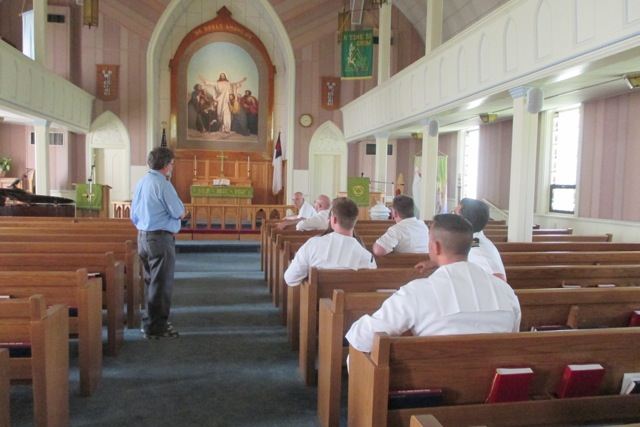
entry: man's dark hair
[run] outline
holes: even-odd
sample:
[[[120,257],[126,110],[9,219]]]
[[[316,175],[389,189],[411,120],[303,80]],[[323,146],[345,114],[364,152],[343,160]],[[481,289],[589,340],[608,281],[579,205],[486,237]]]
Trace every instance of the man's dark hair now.
[[[336,217],[340,226],[346,229],[353,230],[356,224],[359,214],[359,209],[354,201],[346,197],[339,197],[332,200],[331,214]]]
[[[489,208],[485,203],[480,200],[469,198],[463,198],[460,202],[461,209],[460,210],[460,215],[471,223],[474,233],[481,231],[484,229],[488,222],[490,217]]]
[[[157,170],[163,169],[166,165],[170,164],[174,157],[173,152],[169,149],[165,147],[156,147],[150,152],[148,156],[147,163],[150,169]]]
[[[433,217],[433,221],[430,230],[430,237],[439,241],[445,252],[450,255],[463,255],[467,256],[470,250],[473,237],[472,225],[466,219],[461,216],[453,214],[440,214]]]
[[[414,202],[412,198],[406,195],[396,195],[393,200],[392,206],[399,214],[400,218],[404,219],[414,217]]]

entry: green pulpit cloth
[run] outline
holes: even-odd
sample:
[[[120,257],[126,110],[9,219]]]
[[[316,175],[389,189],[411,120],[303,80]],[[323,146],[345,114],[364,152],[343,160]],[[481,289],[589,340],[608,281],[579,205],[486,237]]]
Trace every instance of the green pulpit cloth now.
[[[195,185],[190,187],[190,193],[191,197],[216,198],[253,198],[253,187],[242,187],[220,186],[205,186]]]
[[[100,211],[102,207],[102,185],[98,184],[88,185],[90,184],[75,184],[76,188],[76,209],[91,210],[95,210]]]
[[[369,194],[370,178],[366,177],[348,177],[348,190],[347,194],[349,198],[355,201],[358,206],[369,206]]]

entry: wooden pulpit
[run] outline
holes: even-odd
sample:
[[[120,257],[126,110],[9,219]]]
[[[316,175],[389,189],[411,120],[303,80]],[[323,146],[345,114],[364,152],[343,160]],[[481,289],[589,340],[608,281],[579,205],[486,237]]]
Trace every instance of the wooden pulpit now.
[[[76,189],[76,217],[86,217],[109,218],[110,208],[110,186],[102,184],[89,184],[84,183],[80,184],[73,184]]]

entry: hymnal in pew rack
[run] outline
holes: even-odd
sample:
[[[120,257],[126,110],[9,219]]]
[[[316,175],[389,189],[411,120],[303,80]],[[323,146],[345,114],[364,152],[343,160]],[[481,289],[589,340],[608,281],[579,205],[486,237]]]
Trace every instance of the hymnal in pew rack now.
[[[388,410],[400,409],[437,406],[441,405],[443,400],[443,390],[440,388],[426,388],[428,389],[404,390],[390,391],[388,401]]]
[[[559,398],[584,397],[597,395],[599,392],[600,385],[604,376],[605,370],[600,364],[570,364],[565,367],[564,373],[556,393]]]
[[[629,324],[630,327],[635,327],[640,326],[640,310],[636,310],[632,312],[632,313]]]
[[[622,383],[620,394],[640,394],[640,372],[636,372],[634,373],[624,373]]]
[[[497,368],[493,380],[489,394],[486,401],[488,403],[512,402],[528,400],[531,386],[534,376],[534,371],[528,367],[522,368]]]

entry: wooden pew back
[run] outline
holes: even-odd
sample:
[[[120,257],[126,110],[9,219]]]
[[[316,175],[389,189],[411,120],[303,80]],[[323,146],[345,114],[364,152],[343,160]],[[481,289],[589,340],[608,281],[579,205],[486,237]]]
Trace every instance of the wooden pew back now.
[[[93,394],[102,376],[102,278],[88,278],[87,269],[80,269],[76,271],[0,271],[0,295],[8,295],[14,298],[27,298],[34,294],[43,295],[47,304],[52,305],[60,304],[64,307],[77,309],[77,316],[69,318],[69,330],[71,334],[78,337],[78,353],[80,377],[80,395],[89,396]]]
[[[324,298],[331,298],[335,289],[342,289],[348,292],[366,292],[384,289],[396,289],[415,279],[427,277],[435,270],[429,270],[421,273],[416,269],[380,269],[354,271],[348,270],[320,270],[316,268],[310,268],[309,277],[300,284],[299,319],[299,363],[302,376],[306,385],[315,385],[317,381],[315,366],[317,351],[318,315],[319,299]]]
[[[623,373],[640,371],[640,358],[636,357],[640,349],[640,328],[613,328],[575,331],[558,331],[551,333],[486,334],[426,337],[392,337],[380,333],[375,335],[373,351],[368,355],[350,347],[350,363],[348,417],[350,426],[409,426],[410,415],[429,413],[429,408],[387,410],[388,390],[406,390],[436,387],[444,389],[444,405],[482,404],[487,397],[496,368],[530,366],[535,373],[530,395],[550,399],[550,394],[556,390],[567,364],[584,363],[600,363],[606,370],[600,389],[601,394],[617,400]],[[518,412],[511,412],[510,417],[518,417]]]
[[[579,264],[590,265],[615,264],[640,264],[640,251],[555,251],[543,252],[538,251],[534,252],[502,252],[500,255],[505,266],[530,265],[539,265],[543,266],[550,265],[575,265]]]
[[[61,426],[69,424],[69,356],[68,343],[69,327],[67,308],[60,305],[47,307],[43,295],[36,295],[26,299],[10,299],[0,300],[0,343],[29,343],[31,348],[31,357],[23,357],[9,358],[11,380],[32,380],[35,426]]]
[[[601,242],[571,242],[567,241],[557,242],[538,242],[494,242],[495,246],[501,252],[527,252],[550,251],[640,251],[640,243]]]
[[[124,263],[116,260],[112,251],[104,254],[89,253],[85,254],[36,253],[28,252],[26,253],[0,253],[0,271],[36,271],[40,270],[63,271],[75,270],[85,268],[91,273],[98,273],[102,276],[104,285],[103,296],[103,302],[106,306],[107,312],[107,346],[106,351],[109,356],[116,356],[124,338]]]
[[[564,285],[577,284],[584,287],[591,287],[601,284],[614,284],[618,286],[640,286],[640,264],[614,265],[611,265],[557,265],[535,266],[506,266],[505,268],[509,284],[515,289],[536,288],[558,288]]]
[[[142,285],[140,258],[132,240],[110,242],[85,240],[83,236],[75,236],[75,239],[62,242],[55,238],[50,241],[20,241],[24,236],[15,235],[16,241],[8,241],[0,246],[0,253],[32,253],[71,254],[75,253],[82,254],[92,253],[99,254],[104,254],[108,252],[113,252],[115,259],[124,262],[127,317],[127,326],[131,329],[138,329],[140,325],[141,300],[144,292]]]

